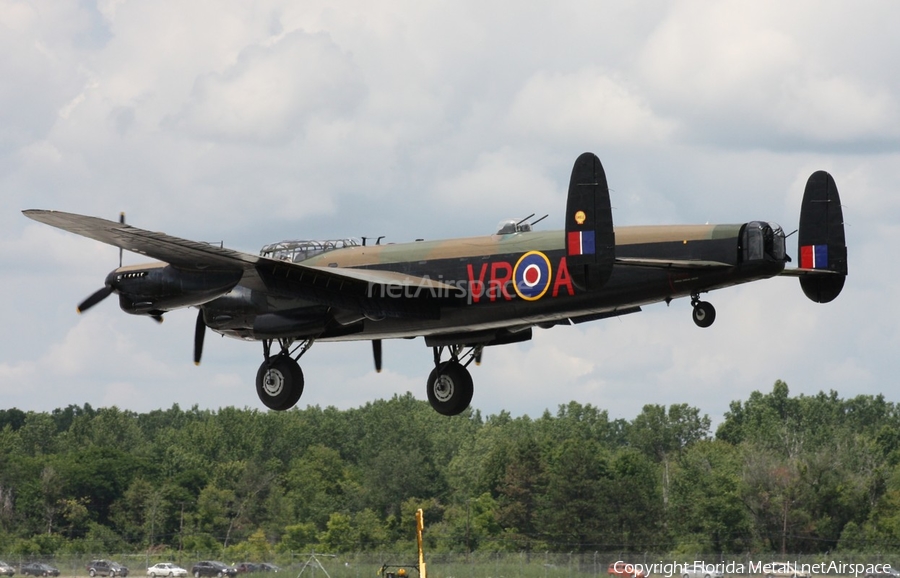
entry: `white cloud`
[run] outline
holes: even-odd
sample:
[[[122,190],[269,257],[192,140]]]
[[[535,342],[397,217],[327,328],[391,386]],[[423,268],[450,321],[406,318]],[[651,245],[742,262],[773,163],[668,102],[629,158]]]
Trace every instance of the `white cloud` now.
[[[512,132],[565,143],[588,142],[616,146],[638,143],[649,145],[665,141],[674,128],[674,123],[656,115],[646,101],[623,83],[604,74],[600,70],[590,67],[571,73],[550,73],[542,71],[529,78],[511,104],[508,121]]]
[[[860,51],[860,45],[846,36],[848,13],[835,16],[829,7],[821,11],[818,3],[792,4],[690,1],[677,3],[648,39],[640,55],[640,70],[655,107],[680,120],[681,136],[693,141],[783,149],[815,150],[836,147],[900,147],[896,88],[878,77],[862,77],[855,60],[879,57]],[[839,51],[849,52],[854,57],[838,56]]]
[[[476,408],[535,414],[573,399],[609,408],[616,417],[631,418],[644,403],[689,403],[713,413],[782,377],[798,393],[833,387],[843,394],[893,392],[898,280],[889,252],[900,240],[900,203],[897,199],[900,77],[892,73],[900,39],[893,29],[900,12],[895,2],[876,2],[864,10],[838,3],[652,1],[632,4],[570,0],[528,6],[357,1],[337,7],[322,2],[254,4],[236,1],[148,4],[107,0],[96,6],[65,3],[41,5],[0,0],[0,195],[7,211],[0,212],[0,316],[7,325],[0,350],[0,388],[7,403],[33,410],[86,402],[144,410],[173,404],[258,406],[252,382],[261,359],[259,345],[208,337],[202,367],[190,364],[193,313],[172,313],[162,326],[120,313],[113,297],[80,319],[73,306],[97,288],[117,260],[117,250],[30,222],[17,211],[39,206],[116,218],[121,209],[138,226],[252,251],[279,238],[388,233],[391,241],[487,233],[501,217],[550,212],[542,228],[560,227],[571,161],[585,149],[598,153],[609,175],[617,224],[772,219],[793,230],[803,185],[812,170],[827,169],[836,177],[845,205],[851,274],[842,297],[824,307],[807,302],[793,280],[776,280],[712,293],[720,318],[708,332],[693,327],[686,302],[652,306],[632,317],[537,332],[532,343],[488,349],[482,367],[473,370]],[[317,344],[302,361],[308,385],[302,402],[348,407],[409,390],[422,399],[432,353],[418,340],[385,343],[385,373],[374,375],[368,343]]]
[[[221,72],[208,73],[198,77],[189,102],[183,111],[172,118],[170,123],[203,138],[207,138],[270,143],[285,143],[301,133],[310,119],[337,118],[353,113],[364,93],[359,73],[349,56],[345,54],[323,33],[311,35],[301,32],[292,32],[265,46],[250,46],[241,51],[234,65]]]
[[[528,159],[517,156],[513,150],[505,150],[484,152],[473,167],[457,175],[448,177],[435,185],[434,194],[447,204],[470,209],[478,206],[478,213],[500,215],[504,218],[523,217],[541,207],[556,206],[564,202],[563,194],[551,180],[539,172],[538,168],[528,163]],[[483,231],[488,234],[496,231]]]

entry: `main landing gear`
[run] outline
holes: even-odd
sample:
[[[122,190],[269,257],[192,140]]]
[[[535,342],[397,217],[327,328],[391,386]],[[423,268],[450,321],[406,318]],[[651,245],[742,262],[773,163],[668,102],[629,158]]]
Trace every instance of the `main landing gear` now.
[[[461,345],[433,347],[435,366],[427,379],[427,397],[434,410],[443,415],[450,416],[458,415],[468,408],[471,402],[474,391],[473,381],[467,367],[473,361],[480,361],[483,346],[466,347]],[[451,358],[447,361],[440,361],[445,348],[449,351]]]
[[[714,307],[711,303],[704,301],[700,301],[698,292],[691,295],[691,304],[693,308],[692,317],[694,322],[698,327],[705,328],[710,327],[716,319],[716,312]]]
[[[280,411],[289,409],[297,403],[302,395],[304,384],[304,379],[302,371],[297,361],[312,346],[313,340],[304,340],[295,346],[293,340],[287,339],[279,339],[280,352],[274,356],[270,354],[273,340],[263,340],[264,355],[265,359],[258,371],[256,379],[256,385],[259,398],[265,406],[271,409]]]

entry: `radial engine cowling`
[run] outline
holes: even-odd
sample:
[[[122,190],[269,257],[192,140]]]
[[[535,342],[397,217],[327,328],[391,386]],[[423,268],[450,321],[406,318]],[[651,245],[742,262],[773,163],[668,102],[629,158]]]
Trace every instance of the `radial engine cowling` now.
[[[106,280],[106,284],[112,287],[119,296],[120,306],[123,311],[133,314],[157,314],[179,308],[201,305],[230,291],[242,279],[243,271],[237,270],[182,269],[166,264],[122,267],[110,273]]]

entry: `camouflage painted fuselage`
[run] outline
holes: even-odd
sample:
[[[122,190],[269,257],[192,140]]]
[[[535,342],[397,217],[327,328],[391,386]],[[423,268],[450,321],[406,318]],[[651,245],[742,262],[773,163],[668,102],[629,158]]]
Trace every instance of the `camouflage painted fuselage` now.
[[[608,282],[599,291],[580,290],[568,270],[564,231],[530,232],[436,241],[352,247],[330,251],[302,261],[303,265],[324,268],[347,268],[389,271],[435,281],[440,285],[431,288],[369,284],[365,298],[385,303],[385,314],[351,315],[323,305],[312,295],[298,298],[288,285],[280,298],[277,289],[277,272],[270,277],[265,295],[254,295],[254,290],[239,286],[229,294],[203,306],[208,326],[221,333],[245,339],[313,337],[322,341],[445,336],[447,341],[464,343],[467,334],[500,329],[516,330],[535,325],[545,326],[596,319],[636,311],[637,307],[777,275],[783,270],[785,262],[768,258],[747,259],[742,244],[744,225],[616,227],[616,259],[645,261],[647,265],[616,264]],[[700,263],[694,267],[653,266],[652,260]],[[703,262],[714,262],[718,266],[703,268]]]

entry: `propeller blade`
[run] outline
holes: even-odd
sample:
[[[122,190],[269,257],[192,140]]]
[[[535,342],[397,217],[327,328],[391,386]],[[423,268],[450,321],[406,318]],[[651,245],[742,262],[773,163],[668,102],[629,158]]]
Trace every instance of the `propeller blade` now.
[[[373,354],[376,372],[380,373],[382,369],[382,342],[379,338],[372,341]]]
[[[119,265],[120,269],[122,267],[123,259],[123,250],[120,246],[119,251]],[[125,214],[124,212],[120,212],[119,221],[119,223],[124,225],[125,223]]]
[[[89,309],[110,295],[113,291],[113,287],[108,285],[107,285],[94,293],[77,306],[78,313],[82,313]]]
[[[199,365],[201,359],[206,326],[203,316],[203,310],[199,309],[195,328],[194,349],[194,361],[195,365]]]

